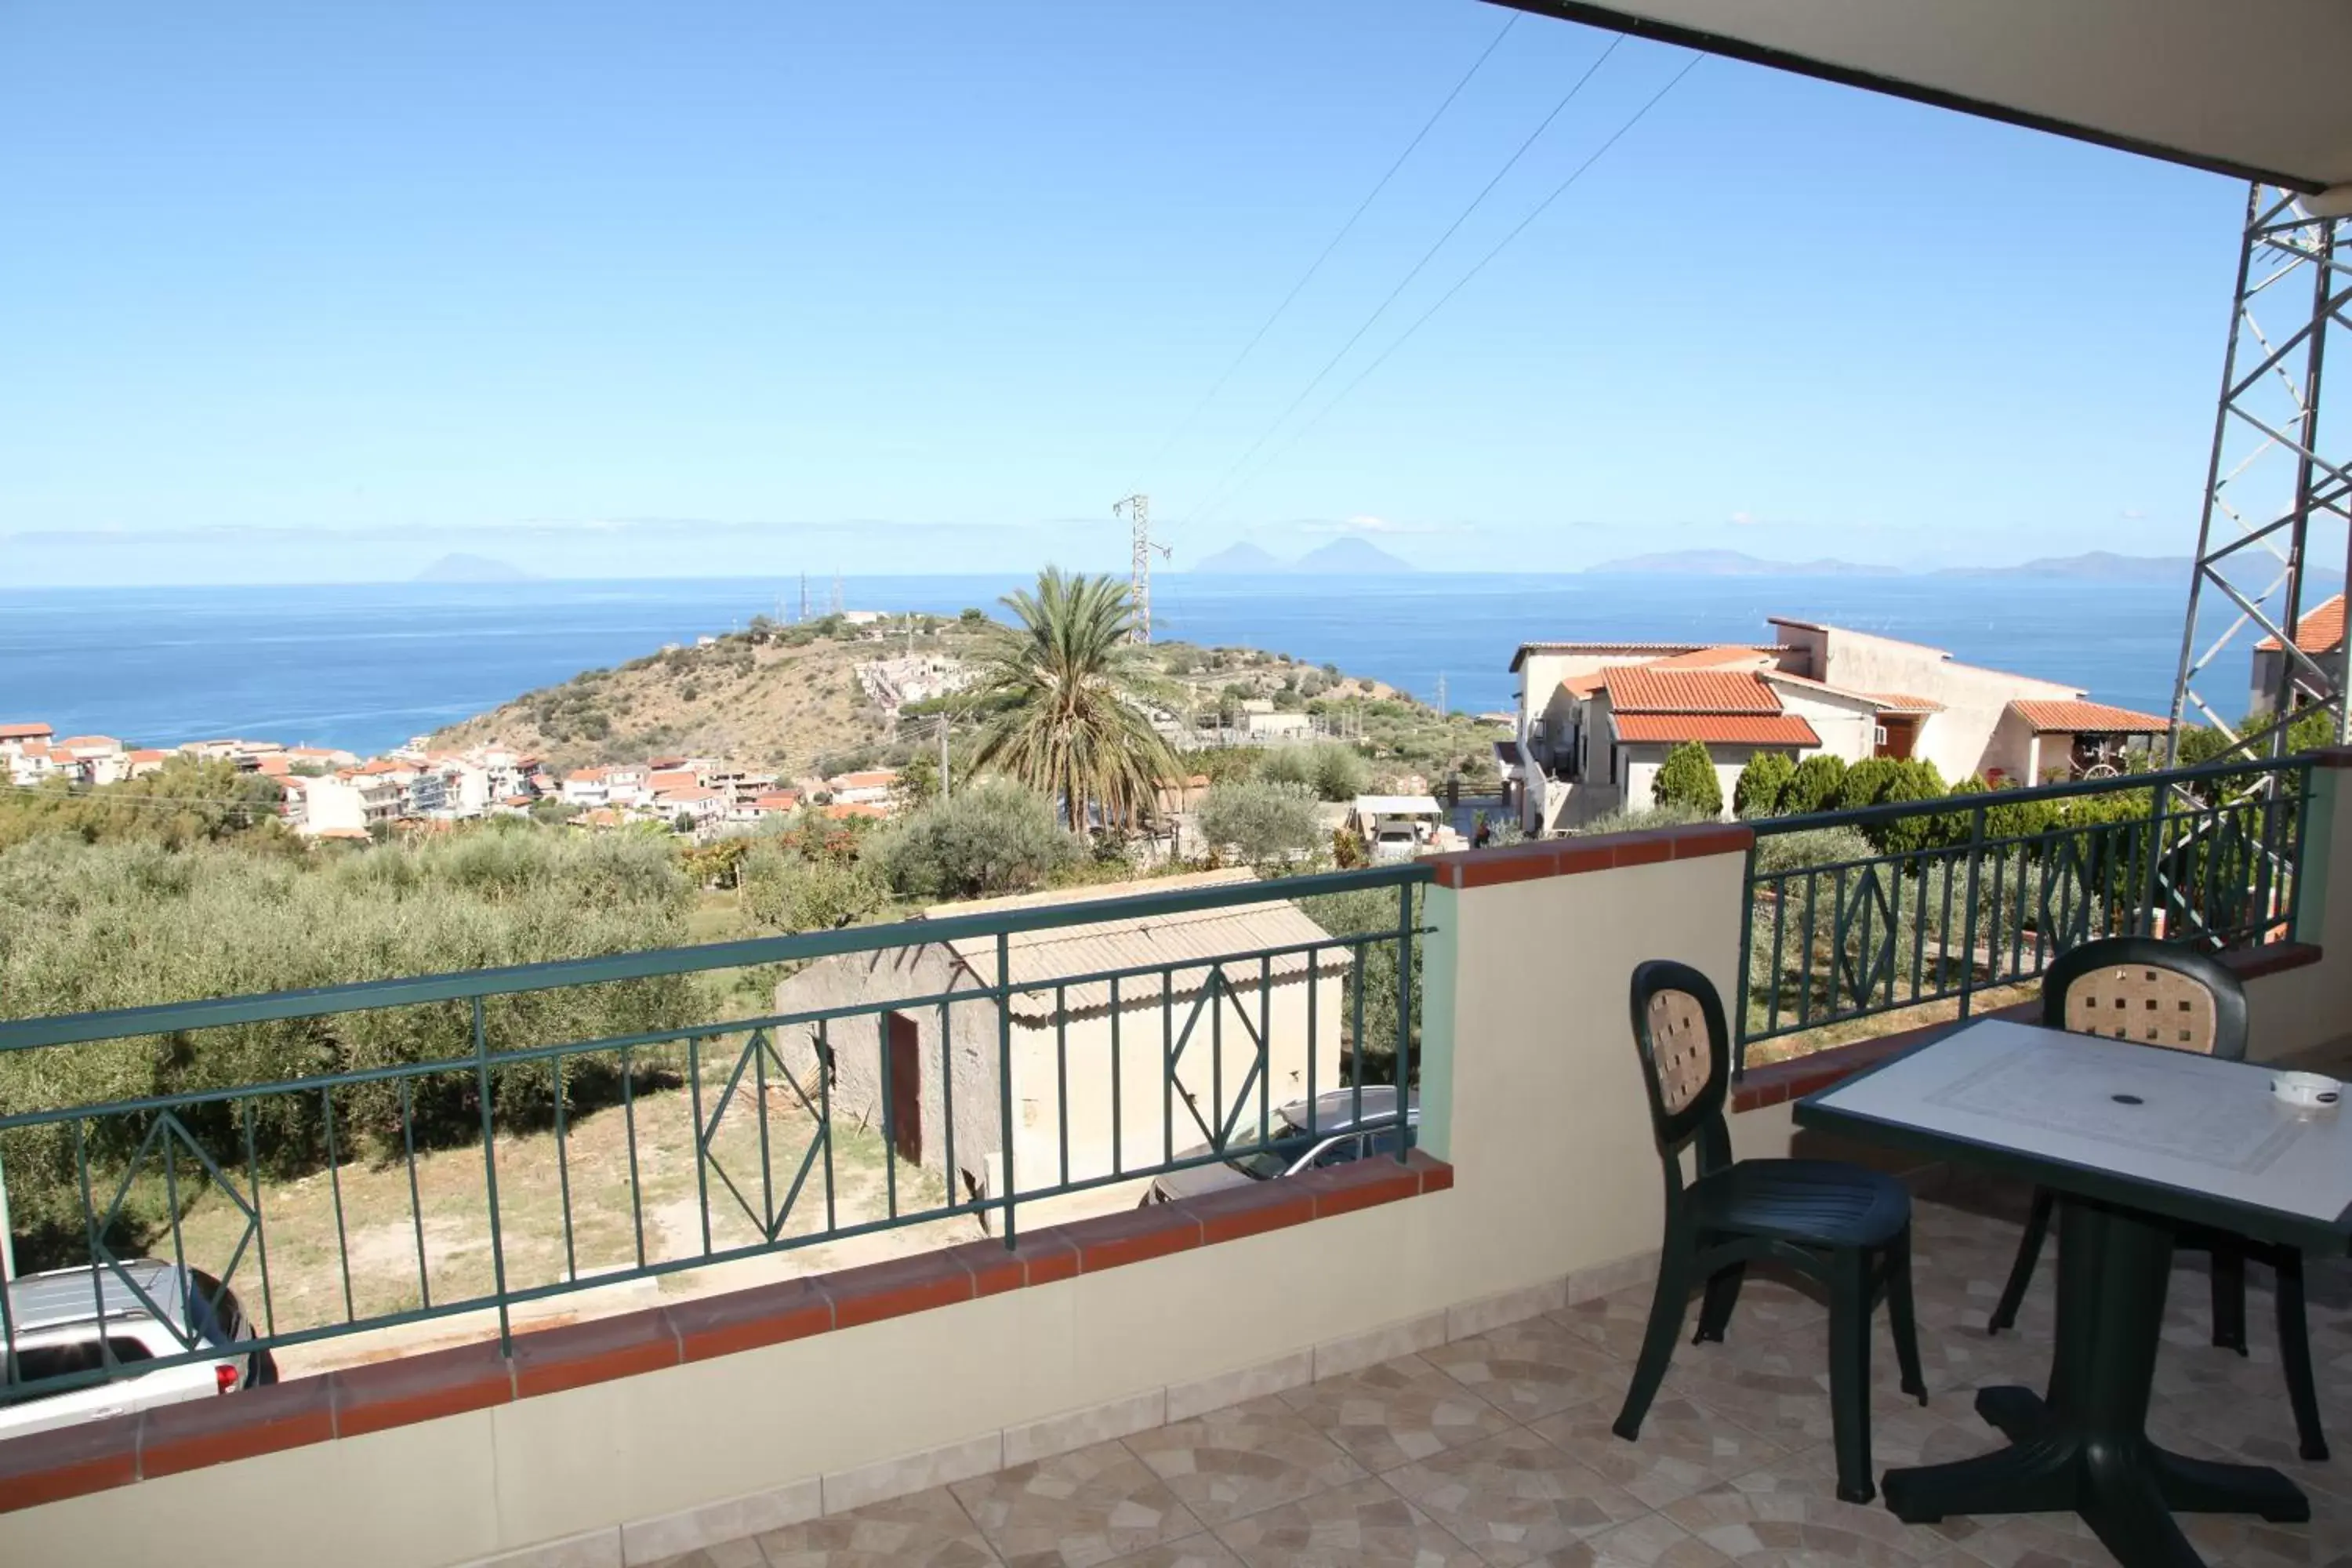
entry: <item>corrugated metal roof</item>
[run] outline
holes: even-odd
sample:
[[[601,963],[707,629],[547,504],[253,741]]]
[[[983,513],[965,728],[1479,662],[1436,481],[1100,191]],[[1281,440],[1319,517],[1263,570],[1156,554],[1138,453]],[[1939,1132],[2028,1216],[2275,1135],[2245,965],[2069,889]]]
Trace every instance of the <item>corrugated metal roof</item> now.
[[[1618,738],[1622,742],[1673,744],[1694,741],[1706,744],[1818,747],[1822,741],[1805,718],[1786,714],[1619,714],[1613,720]]]
[[[1605,684],[1612,710],[1619,713],[1780,713],[1781,706],[1779,697],[1757,674],[1747,672],[1664,670],[1652,666],[1635,666],[1610,671]]]
[[[1118,981],[1120,1009],[1161,1005],[1161,968],[1170,968],[1172,999],[1182,1002],[1199,994],[1210,984],[1213,959],[1234,959],[1222,966],[1225,985],[1236,990],[1255,990],[1263,974],[1277,985],[1307,977],[1310,956],[1317,974],[1345,974],[1352,960],[1344,947],[1259,959],[1262,951],[1324,941],[1332,935],[1292,902],[1282,900],[1010,933],[1007,943],[1016,1020],[1034,1026],[1109,1011],[1111,982],[1100,979],[1070,985],[1057,996],[1054,982],[1071,976],[1128,971],[1148,971]],[[926,913],[943,917],[1138,894],[1255,884],[1255,875],[1244,869],[938,907]],[[996,942],[990,937],[943,943],[982,987],[996,984]]]
[[[2162,732],[2169,727],[2168,719],[2090,701],[2042,700],[2015,700],[2011,705],[2039,732]]]

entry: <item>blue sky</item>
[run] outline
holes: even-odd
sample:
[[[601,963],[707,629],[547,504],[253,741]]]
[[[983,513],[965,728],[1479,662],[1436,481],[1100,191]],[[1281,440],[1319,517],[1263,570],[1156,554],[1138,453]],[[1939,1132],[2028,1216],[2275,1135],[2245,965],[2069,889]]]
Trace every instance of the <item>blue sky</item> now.
[[[20,0],[0,15],[0,536],[18,579],[403,575],[444,549],[477,548],[543,572],[948,571],[1124,563],[1110,500],[1145,489],[1182,565],[1240,536],[1286,552],[1355,530],[1427,567],[1564,570],[1632,552],[1702,546],[1922,564],[2102,548],[2179,554],[2191,544],[2243,191],[2230,181],[1720,60],[1707,60],[1367,382],[1219,506],[1216,485],[1611,38],[1528,16],[1209,410],[1176,435],[1188,411],[1510,14],[1470,0],[1010,0],[852,5],[118,5]],[[1684,64],[1682,51],[1628,41],[1297,416],[1310,416]]]

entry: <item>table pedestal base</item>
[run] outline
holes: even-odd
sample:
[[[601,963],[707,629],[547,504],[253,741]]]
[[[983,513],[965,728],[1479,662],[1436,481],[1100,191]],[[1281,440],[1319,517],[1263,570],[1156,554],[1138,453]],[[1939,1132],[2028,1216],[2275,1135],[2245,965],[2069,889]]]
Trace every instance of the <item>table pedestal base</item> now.
[[[2201,1560],[2171,1518],[2174,1511],[2252,1513],[2282,1523],[2308,1520],[2308,1500],[2288,1479],[2268,1468],[2206,1462],[2170,1453],[2147,1440],[2145,1423],[2173,1247],[2167,1223],[2130,1210],[2066,1197],[2061,1201],[2057,1345],[2046,1399],[2021,1387],[1986,1388],[1975,1402],[1979,1415],[2011,1439],[2011,1447],[1970,1460],[1887,1472],[1883,1481],[1885,1505],[1906,1522],[1932,1522],[1949,1515],[2074,1510],[2126,1568],[2201,1568]]]

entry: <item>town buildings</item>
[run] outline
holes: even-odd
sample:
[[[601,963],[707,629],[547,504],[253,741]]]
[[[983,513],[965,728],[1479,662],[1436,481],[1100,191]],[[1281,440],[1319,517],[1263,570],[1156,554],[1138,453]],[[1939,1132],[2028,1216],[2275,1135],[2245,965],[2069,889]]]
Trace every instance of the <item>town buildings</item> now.
[[[1576,827],[1622,807],[1649,805],[1655,773],[1672,747],[1694,741],[1706,745],[1728,803],[1739,771],[1759,752],[1833,755],[1850,763],[1871,757],[1917,758],[1932,763],[1948,782],[1979,774],[1990,782],[2023,784],[2115,771],[2131,751],[2167,731],[2168,720],[2088,700],[2085,689],[2058,682],[1958,663],[1941,649],[1817,623],[1774,616],[1771,642],[1745,645],[1561,641],[1523,643],[1512,661],[1520,681],[1517,737],[1500,745],[1506,792],[1529,833]]]

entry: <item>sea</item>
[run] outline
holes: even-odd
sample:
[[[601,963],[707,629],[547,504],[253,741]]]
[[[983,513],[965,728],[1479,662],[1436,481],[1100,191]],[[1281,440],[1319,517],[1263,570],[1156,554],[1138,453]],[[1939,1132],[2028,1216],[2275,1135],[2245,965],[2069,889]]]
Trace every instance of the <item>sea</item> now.
[[[226,735],[377,752],[582,671],[743,626],[756,615],[791,620],[800,603],[796,580],[725,578],[312,586],[0,589],[0,721],[47,721],[60,733],[102,733],[150,747]],[[2170,700],[2186,585],[1999,578],[1422,574],[1318,579],[1167,574],[1152,583],[1155,637],[1275,651],[1387,681],[1422,698],[1473,713],[1514,706],[1513,651],[1528,640],[1771,641],[1770,616],[1824,622],[1931,645],[1959,659],[2083,686],[2097,700],[2162,713]],[[841,591],[846,608],[954,614],[971,605],[991,610],[1025,578],[908,575],[846,578]],[[2242,669],[2213,681],[2224,692],[2244,689]]]

